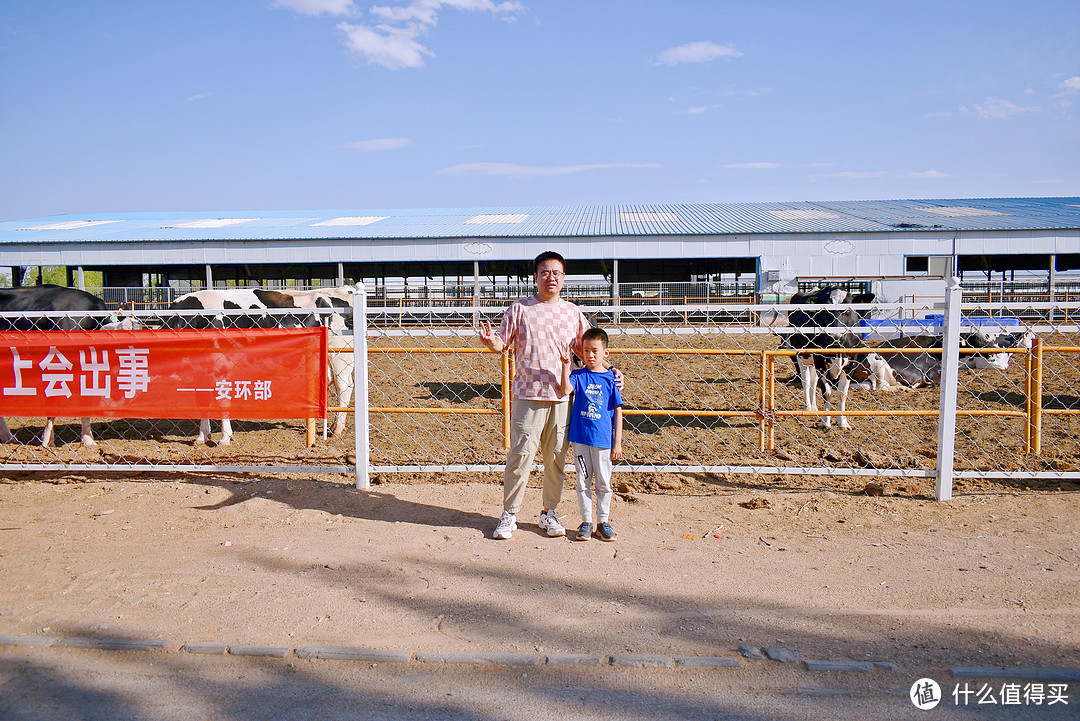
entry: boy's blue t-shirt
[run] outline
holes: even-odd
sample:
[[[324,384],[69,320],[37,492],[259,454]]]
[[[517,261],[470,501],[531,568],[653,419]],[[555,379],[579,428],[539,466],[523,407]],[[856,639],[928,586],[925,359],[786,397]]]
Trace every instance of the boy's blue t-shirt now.
[[[614,430],[613,420],[615,408],[623,405],[620,391],[616,384],[614,373],[609,369],[599,373],[591,371],[587,368],[581,368],[571,372],[570,381],[574,396],[569,425],[569,441],[600,448],[611,448],[613,444]]]

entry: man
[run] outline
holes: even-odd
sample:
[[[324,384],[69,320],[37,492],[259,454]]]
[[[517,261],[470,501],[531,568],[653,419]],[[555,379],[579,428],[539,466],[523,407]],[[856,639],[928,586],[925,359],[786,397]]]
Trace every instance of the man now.
[[[509,539],[516,528],[516,515],[521,509],[527,482],[537,448],[541,450],[543,466],[543,506],[539,525],[552,537],[565,536],[565,529],[555,513],[563,490],[568,445],[566,433],[569,413],[568,396],[561,393],[562,354],[568,347],[581,358],[581,338],[591,324],[576,305],[560,298],[565,279],[565,263],[561,254],[547,250],[534,259],[534,275],[538,290],[535,295],[515,301],[506,312],[497,331],[486,320],[480,324],[480,340],[488,348],[499,353],[513,344],[516,370],[512,385],[512,405],[509,449],[503,483],[504,509],[493,535],[497,539]]]

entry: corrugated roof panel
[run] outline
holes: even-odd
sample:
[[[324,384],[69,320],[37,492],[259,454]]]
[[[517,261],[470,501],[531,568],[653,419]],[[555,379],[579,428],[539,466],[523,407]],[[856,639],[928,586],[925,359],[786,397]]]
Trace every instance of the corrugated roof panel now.
[[[73,230],[117,222],[116,220],[77,220],[41,225],[24,228],[18,230]]]
[[[948,217],[967,217],[1004,215],[1006,214],[984,208],[982,209],[963,206],[943,206],[941,207],[933,207],[921,208],[918,210]]]
[[[771,210],[765,211],[778,219],[783,220],[806,220],[839,219],[844,216],[818,209],[781,209],[779,210]]]
[[[363,227],[386,219],[391,216],[346,216],[310,223],[314,227],[320,227],[324,226],[335,227]]]
[[[143,241],[150,242],[352,239],[382,241],[447,238],[622,237],[688,235],[748,235],[768,233],[816,233],[1071,229],[1080,228],[1080,198],[1027,198],[711,204],[642,204],[586,206],[544,206],[300,211],[94,214],[73,215],[0,222],[0,242],[26,243]]]
[[[479,214],[469,219],[464,221],[464,224],[471,225],[490,225],[519,224],[525,221],[529,214],[521,213],[507,213],[505,214]]]
[[[174,228],[181,229],[215,229],[236,226],[251,222],[253,220],[261,220],[257,218],[207,218],[189,221],[179,221],[173,224],[165,225],[161,227],[168,229]]]
[[[620,213],[620,221],[634,223],[681,223],[680,218],[677,214],[670,212],[662,212],[650,211],[648,212],[626,212]]]

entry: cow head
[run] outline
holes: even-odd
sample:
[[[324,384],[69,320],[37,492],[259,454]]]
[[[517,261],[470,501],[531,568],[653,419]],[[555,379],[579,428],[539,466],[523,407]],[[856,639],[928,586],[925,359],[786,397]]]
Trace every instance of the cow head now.
[[[1029,331],[1014,332],[1000,326],[976,326],[963,329],[960,335],[960,348],[981,349],[979,353],[961,354],[960,363],[961,368],[1007,370],[1010,358],[1010,353],[992,352],[995,350],[1009,348],[1031,347],[1034,334]]]
[[[806,310],[800,308],[789,312],[788,322],[792,327],[814,329],[806,333],[795,333],[790,336],[788,343],[793,348],[803,348],[852,347],[859,344],[860,339],[844,328],[858,325],[859,320],[866,316],[867,311],[858,311],[853,308],[836,309]],[[826,305],[863,304],[872,302],[876,296],[872,293],[852,294],[846,290],[832,286],[796,294],[791,298],[791,304],[802,305]]]

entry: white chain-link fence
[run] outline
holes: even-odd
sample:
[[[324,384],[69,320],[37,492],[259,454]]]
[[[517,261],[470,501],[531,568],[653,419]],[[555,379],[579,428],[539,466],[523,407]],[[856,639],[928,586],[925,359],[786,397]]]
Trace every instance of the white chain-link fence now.
[[[651,306],[638,311],[600,306],[582,308],[611,334],[611,360],[626,375],[624,455],[616,471],[706,476],[721,483],[741,474],[848,478],[852,490],[875,478],[937,479],[941,383],[912,388],[851,389],[846,412],[851,428],[822,429],[823,418],[838,420],[839,410],[807,410],[791,350],[783,348],[789,305],[693,305]],[[958,351],[960,363],[973,367],[956,373],[955,406],[953,475],[963,489],[963,479],[997,479],[1020,487],[1038,478],[1043,484],[1079,480],[1080,382],[1078,304],[964,305],[958,335],[1011,336],[1016,346],[982,348],[976,363],[973,350]],[[421,472],[464,473],[501,470],[508,438],[505,422],[513,357],[483,351],[473,327],[459,325],[459,317],[437,324],[431,308],[369,316],[371,468],[378,473]],[[939,303],[871,305],[868,318],[851,329],[882,357],[903,355],[931,370],[940,369],[942,348],[886,349],[879,345],[899,336],[943,336],[945,308]],[[482,317],[497,323],[502,311],[483,310]]]
[[[645,307],[582,306],[611,336],[611,359],[626,375],[624,457],[615,470],[638,478],[691,477],[721,486],[751,478],[860,490],[868,480],[889,479],[923,489],[944,469],[962,491],[970,479],[991,479],[1016,487],[1080,482],[1080,303],[1060,303],[962,304],[957,332],[990,328],[1024,340],[1014,347],[982,349],[981,361],[955,373],[955,393],[937,383],[915,388],[849,390],[845,414],[851,428],[839,428],[839,410],[807,410],[791,350],[784,348],[790,305],[672,304]],[[512,355],[488,352],[477,342],[476,325],[481,318],[497,322],[505,307],[366,307],[358,348],[368,361],[359,370],[360,428],[349,420],[337,436],[303,420],[235,421],[231,444],[196,444],[199,419],[93,419],[94,447],[80,444],[80,419],[59,418],[53,446],[39,445],[48,419],[21,417],[13,399],[0,395],[12,439],[0,446],[0,470],[187,470],[356,473],[361,484],[375,474],[443,473],[460,477],[501,471],[506,452]],[[941,302],[867,306],[867,318],[849,329],[881,356],[908,355],[932,370],[943,354],[974,355],[945,348],[888,349],[880,345],[898,336],[942,336],[948,311]],[[332,342],[332,377],[355,373],[349,335]],[[954,416],[952,465],[939,463],[939,419]],[[151,329],[171,322],[165,311],[134,313]],[[330,397],[331,411],[352,410],[351,400]],[[834,421],[830,430],[821,426],[826,416]]]

